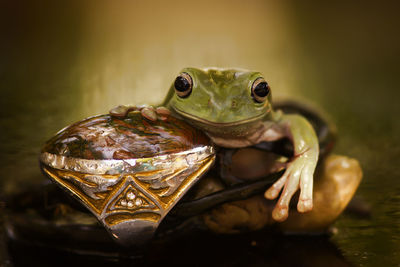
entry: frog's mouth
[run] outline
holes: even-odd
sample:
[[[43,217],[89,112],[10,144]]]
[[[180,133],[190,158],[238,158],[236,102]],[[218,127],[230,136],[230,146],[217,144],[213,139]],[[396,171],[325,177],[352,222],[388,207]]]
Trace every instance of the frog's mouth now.
[[[252,133],[258,129],[259,123],[262,117],[266,116],[267,113],[262,114],[246,119],[230,122],[220,122],[210,121],[174,108],[175,112],[182,117],[188,119],[188,123],[189,123],[211,135],[216,136],[229,137],[238,138],[246,136]]]
[[[173,109],[180,115],[191,120],[191,121],[196,122],[214,127],[229,127],[247,124],[250,124],[261,119],[262,117],[266,116],[267,113],[260,114],[256,116],[249,118],[241,120],[230,122],[218,122],[207,120],[191,114],[185,112],[176,108]]]

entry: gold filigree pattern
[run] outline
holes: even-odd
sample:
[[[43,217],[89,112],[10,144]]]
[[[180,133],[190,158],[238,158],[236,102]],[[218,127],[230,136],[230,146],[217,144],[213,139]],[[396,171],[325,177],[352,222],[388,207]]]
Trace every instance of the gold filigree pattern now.
[[[111,227],[124,222],[139,220],[151,222],[158,226],[158,225],[168,212],[191,186],[196,182],[203,173],[207,170],[214,160],[214,155],[209,155],[197,161],[188,161],[183,157],[173,161],[166,165],[160,164],[161,169],[150,168],[150,171],[142,171],[137,173],[91,174],[68,170],[57,169],[46,165],[42,166],[44,172],[56,182],[75,196],[106,226]]]

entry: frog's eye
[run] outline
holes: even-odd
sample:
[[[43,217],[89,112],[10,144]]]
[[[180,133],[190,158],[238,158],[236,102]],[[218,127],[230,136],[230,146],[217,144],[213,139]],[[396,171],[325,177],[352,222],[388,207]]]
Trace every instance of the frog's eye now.
[[[190,75],[186,73],[181,73],[176,79],[174,83],[175,91],[178,96],[182,98],[188,97],[190,94],[192,90],[192,86],[193,84],[192,79]]]
[[[257,78],[253,83],[251,90],[251,95],[256,102],[261,103],[265,101],[270,91],[270,88],[267,82],[262,78]]]

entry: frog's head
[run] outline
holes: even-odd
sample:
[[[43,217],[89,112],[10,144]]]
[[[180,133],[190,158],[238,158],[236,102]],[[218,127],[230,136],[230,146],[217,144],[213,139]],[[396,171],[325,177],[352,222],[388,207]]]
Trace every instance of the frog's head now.
[[[227,69],[209,68],[205,69],[191,68],[184,68],[177,77],[171,87],[166,100],[164,104],[194,125],[208,132],[238,136],[243,135],[271,111],[271,103],[270,88],[261,73],[237,69]]]

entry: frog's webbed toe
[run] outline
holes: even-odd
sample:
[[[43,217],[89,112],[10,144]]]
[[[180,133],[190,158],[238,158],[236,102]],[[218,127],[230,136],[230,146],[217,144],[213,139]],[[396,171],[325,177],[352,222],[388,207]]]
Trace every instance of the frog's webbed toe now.
[[[166,108],[161,106],[156,108],[152,106],[144,105],[140,106],[124,105],[120,105],[110,110],[109,113],[112,117],[122,118],[126,117],[129,113],[130,112],[134,111],[135,112],[140,112],[143,117],[151,121],[155,121],[160,120],[165,121],[168,117],[170,115],[170,111]]]
[[[142,116],[147,119],[153,121],[157,121],[157,115],[154,109],[154,107],[150,106],[149,106],[142,108],[140,111]]]
[[[143,117],[144,117],[149,120],[154,121],[160,120],[164,121],[167,120],[167,119],[170,114],[170,112],[166,107],[160,106],[156,108],[155,108],[152,106],[146,106],[142,108],[141,107],[140,111]]]
[[[121,118],[126,117],[127,113],[128,114],[130,107],[128,106],[123,105],[119,105],[119,106],[112,108],[109,112],[109,113],[111,116]]]
[[[302,171],[300,178],[300,195],[297,207],[297,210],[302,213],[307,212],[312,210],[313,206],[313,176],[314,170],[315,168],[309,165],[305,165]]]
[[[300,189],[300,195],[297,207],[299,212],[306,212],[312,210],[313,204],[312,196],[313,180],[313,174],[315,167],[313,164],[308,163],[306,159],[300,156],[290,163],[282,177],[271,186],[265,193],[265,197],[270,200],[277,198],[280,192],[282,192],[278,201],[272,213],[273,219],[277,221],[282,221],[286,220],[288,216],[289,204],[291,199],[298,189]]]

